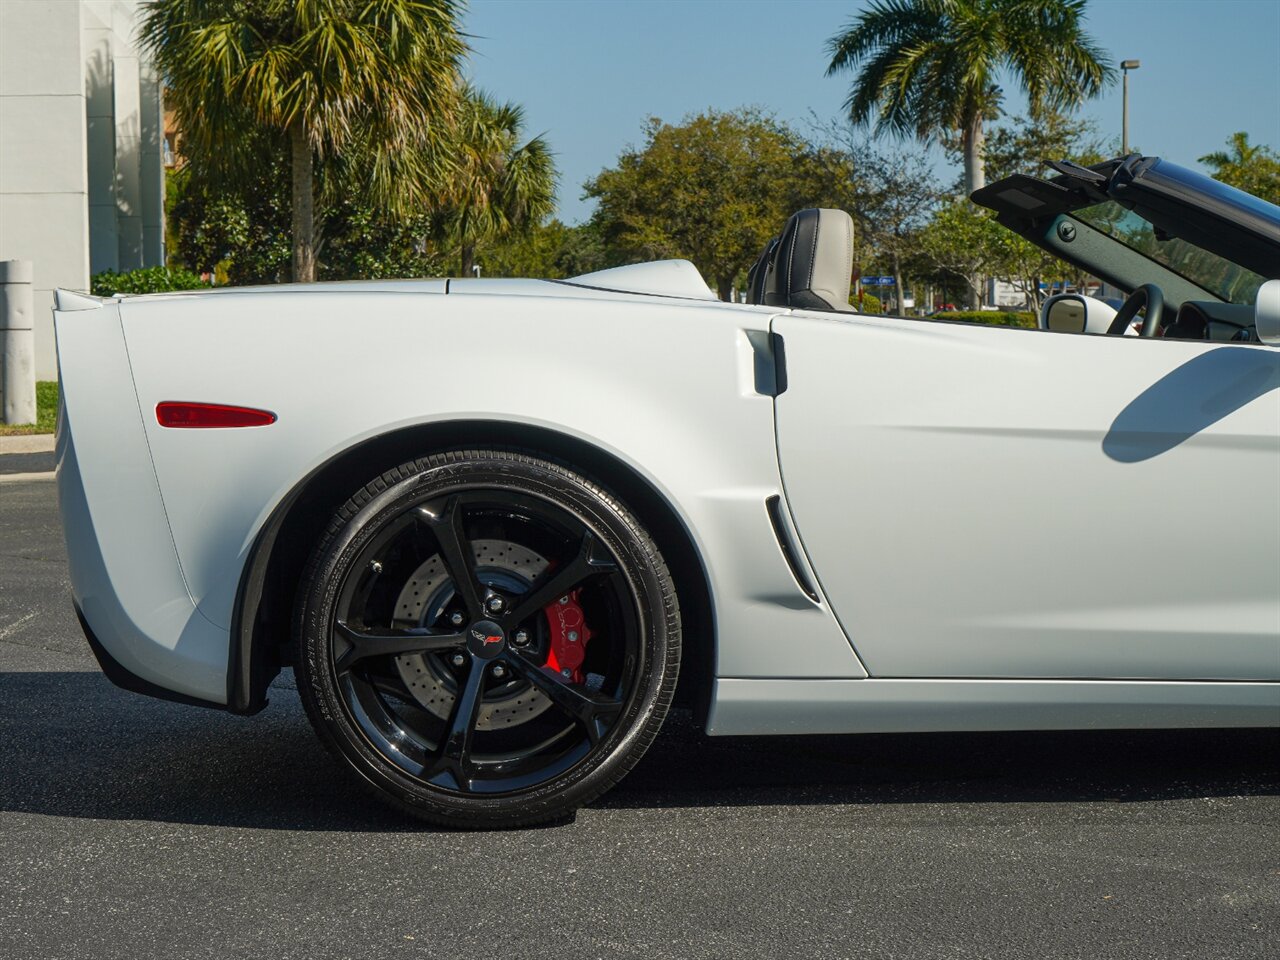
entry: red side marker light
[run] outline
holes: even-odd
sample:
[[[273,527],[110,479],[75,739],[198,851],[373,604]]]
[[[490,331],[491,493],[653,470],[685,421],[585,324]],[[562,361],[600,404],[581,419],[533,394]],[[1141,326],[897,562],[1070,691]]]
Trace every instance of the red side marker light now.
[[[265,410],[220,404],[169,401],[159,403],[156,408],[157,421],[161,426],[172,428],[223,428],[265,426],[274,423],[277,419],[276,414]]]

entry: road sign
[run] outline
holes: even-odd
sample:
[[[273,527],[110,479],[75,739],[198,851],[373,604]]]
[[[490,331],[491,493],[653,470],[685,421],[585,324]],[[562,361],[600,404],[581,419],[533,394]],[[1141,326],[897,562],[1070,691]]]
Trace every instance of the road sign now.
[[[868,276],[860,278],[864,286],[890,286],[894,285],[894,278],[891,276]]]

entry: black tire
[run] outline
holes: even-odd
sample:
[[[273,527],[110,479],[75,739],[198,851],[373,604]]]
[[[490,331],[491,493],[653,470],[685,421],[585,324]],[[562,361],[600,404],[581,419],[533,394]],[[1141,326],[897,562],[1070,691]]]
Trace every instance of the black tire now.
[[[447,451],[391,469],[356,493],[338,512],[314,549],[299,587],[295,659],[298,688],[311,722],[326,745],[386,801],[432,823],[464,828],[512,828],[562,819],[616,784],[647,750],[666,715],[675,688],[680,656],[680,622],[675,590],[658,548],[627,507],[601,486],[558,463],[509,449]]]

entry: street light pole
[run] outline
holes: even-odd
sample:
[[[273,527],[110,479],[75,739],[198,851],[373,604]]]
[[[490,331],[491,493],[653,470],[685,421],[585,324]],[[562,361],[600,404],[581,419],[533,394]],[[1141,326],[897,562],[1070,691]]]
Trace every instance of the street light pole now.
[[[1129,107],[1128,92],[1129,88],[1128,77],[1128,71],[1140,68],[1140,61],[1135,59],[1121,61],[1122,75],[1122,155],[1129,155]]]

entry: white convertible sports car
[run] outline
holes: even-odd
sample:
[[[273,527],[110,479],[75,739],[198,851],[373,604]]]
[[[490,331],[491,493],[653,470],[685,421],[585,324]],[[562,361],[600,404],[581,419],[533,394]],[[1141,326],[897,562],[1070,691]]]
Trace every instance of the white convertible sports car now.
[[[336,757],[389,801],[432,822],[505,827],[559,818],[616,783],[648,747],[675,696],[688,699],[711,734],[1280,725],[1280,209],[1161,160],[1133,156],[1088,168],[1059,163],[1053,178],[1009,177],[974,194],[1006,226],[1131,295],[1119,311],[1074,294],[1048,301],[1039,331],[856,314],[848,303],[853,229],[843,211],[800,211],[751,271],[751,304],[720,303],[687,261],[621,267],[570,280],[424,280],[232,289],[105,300],[59,291],[55,315],[64,400],[58,428],[58,485],[77,611],[106,676],[131,690],[250,715],[263,708],[271,678],[291,664],[310,719]]]

